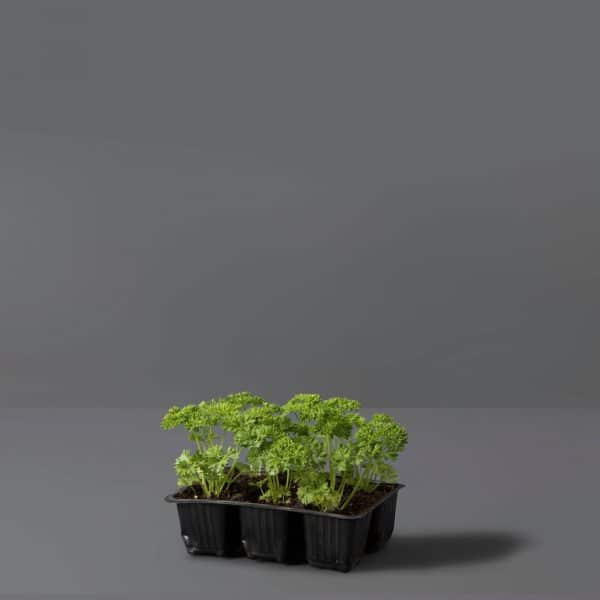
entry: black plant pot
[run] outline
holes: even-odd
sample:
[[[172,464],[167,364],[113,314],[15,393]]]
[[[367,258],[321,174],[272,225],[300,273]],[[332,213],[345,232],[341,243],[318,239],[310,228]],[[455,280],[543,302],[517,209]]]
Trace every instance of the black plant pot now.
[[[305,562],[305,551],[303,515],[296,512],[292,512],[284,507],[269,507],[266,511],[263,504],[259,507],[253,506],[239,506],[242,540],[241,541],[247,557],[265,560],[270,560],[282,563],[293,564]]]
[[[214,502],[187,502],[177,501],[177,507],[181,529],[181,536],[188,553],[194,555],[213,555],[227,557],[242,556],[244,552],[241,542],[239,514],[238,507]]]
[[[305,515],[304,519],[306,542],[306,560],[312,566],[348,572],[356,566],[365,552],[372,512],[355,518],[334,518],[330,515]]]
[[[373,553],[383,548],[392,535],[395,523],[395,516],[398,490],[404,486],[400,486],[394,491],[389,494],[373,509],[367,539],[366,547],[365,549],[366,553]]]
[[[375,552],[383,548],[393,532],[397,495],[403,485],[397,484],[375,504],[363,513],[356,515],[345,515],[241,501],[194,499],[179,499],[171,495],[165,497],[166,501],[177,505],[181,529],[181,535],[188,553],[195,555],[206,554],[221,556],[245,556],[249,558],[291,564],[307,562],[316,567],[348,572],[356,566],[364,554]]]

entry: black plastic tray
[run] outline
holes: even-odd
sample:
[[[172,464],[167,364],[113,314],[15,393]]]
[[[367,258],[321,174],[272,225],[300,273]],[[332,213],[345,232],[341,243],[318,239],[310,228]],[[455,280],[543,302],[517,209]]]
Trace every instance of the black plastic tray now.
[[[193,555],[205,554],[228,557],[245,556],[249,558],[291,564],[308,562],[312,566],[346,572],[354,568],[365,553],[380,551],[392,535],[395,519],[397,493],[404,485],[395,483],[393,488],[366,511],[357,515],[343,515],[289,507],[230,500],[188,499],[178,499],[172,494],[165,497],[166,502],[177,504],[181,533],[187,552]]]

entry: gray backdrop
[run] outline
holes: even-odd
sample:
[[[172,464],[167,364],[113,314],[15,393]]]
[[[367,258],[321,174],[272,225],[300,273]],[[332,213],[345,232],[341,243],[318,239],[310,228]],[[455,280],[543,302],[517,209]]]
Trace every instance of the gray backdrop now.
[[[570,534],[583,553],[595,546],[576,537],[595,521],[585,477],[597,456],[598,411],[591,409],[599,397],[600,103],[598,5],[591,2],[430,2],[336,2],[14,1],[0,3],[0,401],[3,407],[3,486],[18,492],[3,515],[1,594],[149,594],[159,586],[152,578],[140,585],[142,571],[171,582],[160,566],[171,561],[183,594],[194,588],[200,562],[186,576],[173,513],[156,501],[174,484],[169,462],[182,441],[157,430],[161,411],[170,405],[244,389],[281,401],[301,390],[356,397],[371,409],[387,407],[407,423],[412,441],[402,467],[407,479],[405,525],[412,523],[416,547],[398,545],[391,557],[425,551],[427,577],[418,577],[404,561],[400,574],[388,568],[386,594],[409,582],[414,593],[552,593],[584,593],[594,582],[592,565],[563,540]],[[468,538],[450,547],[449,557],[482,553],[468,536],[484,534],[483,546],[502,549],[502,539],[539,541],[493,565],[490,577],[463,560],[459,576],[429,559],[447,550],[445,531]],[[78,524],[97,545],[88,561],[66,532],[77,509],[64,492],[74,487],[100,512]],[[134,562],[140,539],[129,541],[106,524],[125,506],[135,506],[153,563]],[[239,567],[253,574],[256,596],[264,598],[269,567],[244,564],[220,575],[235,579]],[[552,480],[568,473],[577,485],[549,510]],[[45,517],[33,518],[21,494],[46,497]],[[540,542],[565,513],[577,522],[546,543]],[[123,552],[106,577],[96,577],[98,567],[118,546]],[[426,503],[432,497],[462,506],[465,518]],[[331,596],[337,587],[313,589],[303,584],[306,597]],[[443,536],[431,546],[420,522]],[[459,446],[482,462],[467,466]],[[512,442],[518,450],[507,465],[502,460]],[[485,494],[505,499],[506,515]],[[147,522],[166,533],[163,541]],[[495,527],[500,538],[484,538]]]

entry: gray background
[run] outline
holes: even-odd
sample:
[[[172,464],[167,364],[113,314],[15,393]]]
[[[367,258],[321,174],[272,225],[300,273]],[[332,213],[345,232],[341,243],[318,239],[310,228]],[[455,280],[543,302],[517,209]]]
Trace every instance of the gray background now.
[[[226,585],[255,597],[296,593],[300,597],[411,592],[424,598],[466,594],[521,597],[593,593],[597,494],[599,369],[600,83],[597,73],[599,7],[594,2],[334,2],[18,1],[0,3],[0,383],[3,504],[0,535],[0,594],[47,597],[155,594]],[[174,485],[170,462],[182,440],[160,432],[157,424],[165,407],[242,389],[280,401],[301,390],[360,398],[366,407],[389,409],[409,426],[411,444],[399,467],[406,484],[398,533],[381,569],[358,571],[350,579],[306,569],[186,559],[176,533],[175,514],[159,500]]]

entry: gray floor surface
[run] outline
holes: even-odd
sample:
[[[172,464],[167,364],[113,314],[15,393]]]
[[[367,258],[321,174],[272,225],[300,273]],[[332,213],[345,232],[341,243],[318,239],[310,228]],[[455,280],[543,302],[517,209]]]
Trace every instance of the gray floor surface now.
[[[122,409],[63,406],[59,408],[26,405],[3,408],[0,429],[2,508],[0,516],[0,598],[160,598],[164,597],[237,598],[421,598],[564,599],[597,597],[599,483],[598,478],[600,410],[588,409],[384,409],[398,416],[409,428],[410,442],[397,467],[407,487],[400,493],[395,534],[384,552],[368,557],[348,575],[303,566],[285,566],[246,560],[187,556],[179,537],[176,510],[162,501],[164,495],[175,488],[171,462],[185,440],[176,432],[162,432],[158,425],[164,408],[173,402],[165,401],[163,407]],[[27,396],[48,399],[48,391]]]

